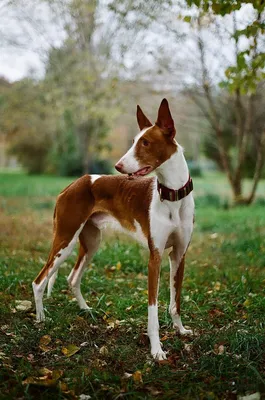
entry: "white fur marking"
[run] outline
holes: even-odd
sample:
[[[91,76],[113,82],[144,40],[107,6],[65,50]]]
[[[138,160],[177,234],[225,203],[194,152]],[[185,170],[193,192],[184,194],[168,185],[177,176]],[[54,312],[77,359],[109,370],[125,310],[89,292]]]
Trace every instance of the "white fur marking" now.
[[[80,264],[77,270],[73,269],[70,274],[67,280],[76,298],[79,305],[80,309],[91,309],[86,303],[86,302],[83,297],[80,288],[81,280],[83,273],[84,267],[85,269],[87,262],[88,264],[88,259],[87,255],[85,255],[80,263]]]
[[[93,174],[89,176],[91,177],[91,183],[94,184],[94,183],[97,179],[101,178],[101,175]]]
[[[159,338],[159,330],[158,313],[158,309],[157,304],[155,305],[148,306],[148,335],[150,340],[151,346],[151,355],[155,358],[153,359],[161,360],[166,359],[166,354],[162,350]]]
[[[51,295],[54,284],[58,274],[58,269],[51,277],[48,282],[47,297],[49,298]]]
[[[141,166],[135,157],[135,149],[137,144],[139,140],[148,129],[150,129],[149,127],[144,129],[139,133],[139,134],[135,136],[133,145],[131,147],[127,152],[118,162],[123,164],[123,168],[126,172],[127,173],[134,173],[138,171],[141,167]]]

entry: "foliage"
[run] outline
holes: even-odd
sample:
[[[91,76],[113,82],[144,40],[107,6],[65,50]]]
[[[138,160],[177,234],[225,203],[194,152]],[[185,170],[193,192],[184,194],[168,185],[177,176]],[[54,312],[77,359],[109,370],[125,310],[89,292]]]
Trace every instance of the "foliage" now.
[[[240,37],[244,37],[248,39],[248,49],[239,52],[236,58],[236,64],[230,66],[226,69],[225,74],[227,79],[220,83],[222,87],[226,87],[232,92],[239,90],[244,94],[251,92],[255,92],[259,82],[265,78],[265,74],[264,70],[265,66],[265,52],[257,46],[259,38],[264,34],[265,29],[264,16],[265,4],[263,0],[248,1],[236,0],[230,1],[214,0],[210,2],[205,0],[186,0],[188,6],[196,5],[201,11],[201,15],[206,14],[213,14],[223,16],[234,13],[239,10],[247,4],[251,4],[256,13],[256,17],[243,29],[238,29],[234,32],[233,37],[237,43]],[[186,22],[190,22],[192,20],[186,18]]]
[[[43,202],[50,195],[55,195],[55,184],[60,191],[70,181],[65,178],[17,175],[4,176],[0,174],[0,191],[4,186],[6,195],[2,197],[1,224],[1,247],[0,290],[2,294],[0,309],[1,314],[0,335],[0,390],[3,398],[53,399],[64,398],[75,399],[82,395],[100,399],[120,397],[140,398],[183,399],[198,398],[221,399],[258,392],[263,396],[265,392],[263,373],[265,348],[264,329],[264,289],[261,283],[265,278],[264,266],[265,258],[264,238],[265,230],[264,205],[247,208],[231,208],[229,212],[206,205],[198,208],[196,215],[195,232],[188,252],[182,297],[182,317],[185,325],[189,325],[197,333],[191,337],[179,337],[172,327],[168,312],[169,292],[169,276],[168,261],[164,260],[161,274],[159,304],[160,336],[168,357],[166,361],[156,363],[151,360],[149,354],[149,344],[146,334],[147,312],[147,253],[138,245],[124,238],[106,234],[106,238],[84,275],[82,291],[92,309],[91,313],[81,313],[66,284],[65,277],[70,271],[76,258],[76,253],[67,261],[59,273],[52,298],[44,300],[48,318],[45,324],[35,324],[33,299],[31,283],[48,254],[52,232],[52,210],[35,209],[34,204]],[[196,193],[204,198],[214,185],[222,186],[224,178],[215,176],[213,180],[195,180]],[[22,182],[29,195],[16,198],[14,188],[20,187]],[[27,305],[23,312],[20,305]]]
[[[16,155],[19,161],[28,172],[33,173],[38,173],[43,172],[46,168],[47,156],[50,149],[52,137],[52,119],[51,110],[44,93],[42,84],[30,78],[27,78],[16,83],[5,86],[0,86],[1,101],[0,104],[0,129],[5,135],[10,144],[10,152]]]
[[[265,117],[263,111],[265,103],[265,99],[263,95],[264,84],[259,83],[255,96],[253,100],[254,103],[252,108],[251,123],[250,130],[252,134],[248,136],[248,145],[246,151],[245,161],[241,168],[241,174],[243,178],[247,177],[252,178],[254,174],[259,143],[258,138],[265,125]],[[237,143],[238,138],[236,133],[237,131],[237,125],[236,106],[232,96],[223,91],[217,95],[215,100],[218,105],[219,112],[222,117],[221,119],[223,144],[226,152],[228,154],[233,158],[236,153]],[[210,126],[210,133],[204,137],[204,153],[206,157],[214,161],[221,170],[224,170],[217,141],[216,143],[214,128],[213,130]],[[247,95],[242,99],[245,106],[248,101]],[[265,170],[263,174],[264,177]]]

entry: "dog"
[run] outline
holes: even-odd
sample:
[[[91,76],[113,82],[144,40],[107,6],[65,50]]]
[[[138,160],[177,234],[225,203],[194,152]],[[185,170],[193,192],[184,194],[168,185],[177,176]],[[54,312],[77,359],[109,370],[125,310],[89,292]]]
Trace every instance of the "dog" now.
[[[79,238],[79,252],[77,261],[68,278],[68,282],[81,309],[89,309],[82,295],[80,288],[81,279],[88,262],[99,247],[102,228],[109,224],[115,228],[127,233],[149,248],[150,253],[148,267],[148,335],[150,340],[152,356],[158,360],[166,359],[166,353],[162,350],[159,338],[158,303],[158,293],[161,258],[165,249],[171,249],[169,256],[170,268],[170,299],[169,310],[175,328],[184,335],[193,333],[183,327],[180,315],[180,298],[184,272],[185,256],[190,242],[193,229],[194,215],[193,185],[182,148],[175,139],[176,131],[167,100],[163,99],[159,108],[156,123],[153,125],[137,105],[137,119],[140,131],[135,137],[131,147],[115,166],[122,175],[84,175],[65,188],[58,196],[54,213],[54,237],[48,260],[32,284],[36,307],[36,321],[44,321],[43,296],[47,283],[49,297],[60,266],[72,252],[76,242]],[[144,177],[154,171],[156,176]]]

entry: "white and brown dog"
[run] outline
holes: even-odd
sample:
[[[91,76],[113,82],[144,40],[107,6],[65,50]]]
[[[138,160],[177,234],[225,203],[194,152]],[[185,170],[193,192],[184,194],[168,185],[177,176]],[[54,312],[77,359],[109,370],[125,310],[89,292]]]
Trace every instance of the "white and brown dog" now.
[[[54,214],[54,238],[48,261],[34,281],[33,288],[36,306],[36,316],[38,321],[44,321],[43,294],[48,282],[48,296],[50,295],[59,267],[71,253],[78,239],[80,244],[78,260],[67,279],[81,309],[89,309],[80,291],[81,279],[86,266],[100,244],[101,230],[109,223],[116,228],[128,233],[149,248],[150,254],[148,266],[148,332],[153,357],[159,360],[167,358],[161,347],[159,336],[158,307],[157,303],[161,258],[165,248],[172,248],[169,255],[170,265],[170,302],[169,309],[174,325],[182,335],[192,333],[183,327],[180,316],[180,297],[184,271],[185,254],[191,239],[194,216],[194,202],[192,194],[192,182],[182,149],[175,139],[176,132],[167,101],[165,98],[159,107],[157,122],[153,125],[137,106],[137,120],[141,131],[135,138],[132,146],[116,165],[116,169],[124,175],[115,176],[85,175],[68,186],[58,197]],[[155,170],[156,177],[141,178]]]

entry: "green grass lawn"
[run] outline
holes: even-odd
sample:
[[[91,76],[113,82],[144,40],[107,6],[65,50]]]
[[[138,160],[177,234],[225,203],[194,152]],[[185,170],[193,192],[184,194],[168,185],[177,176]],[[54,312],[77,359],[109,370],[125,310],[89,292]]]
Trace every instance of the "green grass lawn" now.
[[[1,243],[0,292],[0,399],[78,399],[81,394],[90,395],[92,399],[236,399],[241,395],[259,392],[262,399],[265,394],[265,228],[264,181],[259,187],[260,202],[250,207],[224,209],[223,205],[229,197],[229,190],[222,176],[214,174],[194,180],[197,209],[194,236],[188,252],[182,298],[182,317],[184,325],[194,329],[193,337],[180,337],[172,327],[167,309],[169,301],[169,269],[166,256],[162,266],[159,303],[160,335],[163,347],[168,353],[168,360],[158,363],[151,359],[148,339],[146,335],[147,321],[147,252],[138,245],[121,236],[107,233],[106,237],[84,276],[82,287],[85,299],[92,308],[92,313],[81,313],[68,288],[66,280],[76,257],[76,252],[62,267],[51,299],[44,299],[47,321],[43,324],[35,324],[34,305],[26,311],[16,309],[16,300],[33,300],[31,284],[45,261],[49,250],[52,228],[51,224],[55,195],[69,183],[72,179],[43,176],[28,176],[21,174],[0,174],[0,239]]]

